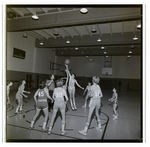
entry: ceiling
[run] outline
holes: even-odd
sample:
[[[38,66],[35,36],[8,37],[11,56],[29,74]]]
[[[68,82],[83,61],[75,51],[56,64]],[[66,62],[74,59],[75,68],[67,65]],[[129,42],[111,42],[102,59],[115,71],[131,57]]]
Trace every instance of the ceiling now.
[[[47,48],[56,51],[56,55],[61,56],[104,56],[106,51],[108,56],[115,56],[129,55],[129,51],[132,50],[132,55],[141,55],[142,49],[141,42],[142,44],[142,29],[138,29],[137,25],[142,22],[142,5],[101,5],[91,6],[85,7],[88,9],[88,13],[84,14],[80,13],[80,9],[82,6],[75,5],[62,7],[58,6],[41,5],[7,5],[7,32],[22,32],[25,38],[32,35],[36,40],[35,47],[40,48]],[[35,14],[39,16],[39,20],[34,20],[30,17]],[[135,35],[139,40],[132,40]],[[99,42],[96,40],[100,37],[101,41]],[[66,42],[68,39],[70,42],[68,45]],[[103,45],[106,49],[100,49]],[[42,41],[43,45],[39,45]],[[59,34],[54,34],[55,31]]]

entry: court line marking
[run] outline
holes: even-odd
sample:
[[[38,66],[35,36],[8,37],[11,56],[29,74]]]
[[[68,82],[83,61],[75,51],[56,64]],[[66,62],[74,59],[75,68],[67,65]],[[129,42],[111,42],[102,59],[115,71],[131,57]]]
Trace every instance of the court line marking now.
[[[19,128],[25,129],[31,131],[33,130],[34,131],[45,133],[48,133],[45,131],[35,129],[29,130],[29,128],[21,126],[20,126],[9,124],[6,125]],[[83,139],[75,137],[64,135],[64,136],[60,134],[55,133],[51,133],[51,134],[56,135],[63,137],[66,137],[79,140],[81,140]],[[49,134],[47,134],[47,135],[48,135]],[[32,140],[32,139],[31,138],[31,140]],[[53,139],[52,138],[52,140],[53,140]]]
[[[105,139],[104,138],[107,127],[109,120],[109,116],[107,114],[101,111],[101,114],[102,112],[105,116],[106,114],[107,119],[108,118],[106,122],[103,124],[102,125],[102,126],[105,125],[104,128],[104,130],[102,134],[101,140]],[[6,124],[8,125],[20,128],[28,129],[30,129],[25,127],[13,125],[11,124]],[[66,137],[75,139],[84,140],[84,139],[74,137],[70,136],[66,136],[65,134]],[[31,109],[24,112],[25,113],[29,112],[36,109]],[[50,133],[52,134],[60,136],[62,136],[62,135],[55,133]],[[83,116],[73,115],[69,114],[72,116],[81,117]],[[36,131],[43,132],[43,131],[33,129]],[[26,121],[28,121],[27,119]],[[90,127],[89,129],[91,129]],[[88,140],[90,140],[89,138]],[[23,114],[23,113],[22,112],[22,114]],[[68,114],[67,113],[67,115],[68,115]],[[13,114],[13,116],[14,116],[14,115]],[[15,116],[16,116],[16,115],[15,114]],[[86,117],[85,116],[85,118],[86,118]],[[106,120],[106,119],[105,118],[105,120]],[[94,126],[94,128],[95,128],[95,127]],[[86,136],[85,135],[85,137],[86,137]],[[98,140],[98,139],[97,138],[97,140]]]
[[[11,108],[9,111],[9,108],[7,108],[8,110],[5,111],[8,112],[9,112],[14,109],[14,106],[10,104]]]

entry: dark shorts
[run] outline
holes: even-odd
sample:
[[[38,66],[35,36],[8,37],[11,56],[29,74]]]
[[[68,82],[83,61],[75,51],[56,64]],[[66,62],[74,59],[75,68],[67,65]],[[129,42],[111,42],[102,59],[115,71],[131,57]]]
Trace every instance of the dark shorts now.
[[[43,109],[48,108],[48,103],[45,101],[38,101],[37,104],[36,108],[37,106],[37,108],[42,110]]]

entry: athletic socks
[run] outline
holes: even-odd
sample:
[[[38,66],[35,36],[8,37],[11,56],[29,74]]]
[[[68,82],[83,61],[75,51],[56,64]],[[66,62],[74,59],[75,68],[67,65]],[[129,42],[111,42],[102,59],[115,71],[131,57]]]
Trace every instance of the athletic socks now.
[[[101,122],[100,124],[101,120],[97,120],[98,122],[98,127],[97,125],[96,129],[102,131],[101,126]]]
[[[18,113],[19,107],[18,105],[15,112],[16,115]]]
[[[42,130],[45,130],[46,126],[46,122],[43,122]]]
[[[82,135],[87,135],[88,127],[89,127],[89,123],[87,121],[85,127],[83,130],[79,130],[78,133]]]
[[[32,129],[34,124],[34,121],[31,121],[31,123],[29,129]]]

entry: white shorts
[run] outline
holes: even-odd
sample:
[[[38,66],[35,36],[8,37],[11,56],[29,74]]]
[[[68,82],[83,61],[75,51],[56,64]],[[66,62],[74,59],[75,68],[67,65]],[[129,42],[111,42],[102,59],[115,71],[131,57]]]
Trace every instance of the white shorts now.
[[[68,87],[68,91],[71,92],[75,92],[75,87]]]
[[[101,99],[97,98],[93,98],[90,100],[89,107],[90,107],[99,109],[101,104]]]

